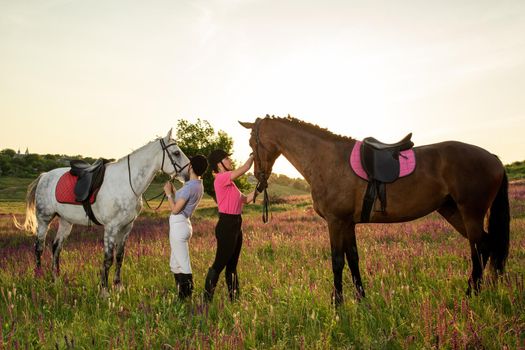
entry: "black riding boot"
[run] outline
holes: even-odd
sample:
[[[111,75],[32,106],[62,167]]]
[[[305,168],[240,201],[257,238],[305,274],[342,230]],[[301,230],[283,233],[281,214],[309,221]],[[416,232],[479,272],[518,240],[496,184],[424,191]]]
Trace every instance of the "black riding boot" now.
[[[209,268],[205,281],[205,288],[203,297],[205,302],[211,302],[213,298],[213,296],[217,282],[218,282],[219,275],[213,268]]]
[[[180,291],[182,287],[181,285],[182,281],[182,275],[184,274],[178,273],[173,273],[174,277],[176,281],[177,289],[177,290],[180,295]]]
[[[193,289],[193,282],[192,275],[191,273],[189,274],[180,274],[181,276],[181,281],[178,295],[180,300],[182,301],[189,297],[191,297]]]
[[[232,302],[236,300],[239,296],[240,291],[239,290],[239,285],[238,276],[236,272],[229,272],[227,271],[225,275],[227,285],[230,299]]]

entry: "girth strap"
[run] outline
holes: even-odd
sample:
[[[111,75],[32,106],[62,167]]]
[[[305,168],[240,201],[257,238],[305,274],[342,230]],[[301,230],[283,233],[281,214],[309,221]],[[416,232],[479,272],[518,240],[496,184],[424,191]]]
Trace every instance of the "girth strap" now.
[[[87,215],[91,221],[97,225],[102,225],[97,219],[94,214],[90,203],[89,199],[82,202],[82,205]]]
[[[385,212],[387,203],[386,196],[386,184],[373,179],[368,181],[368,183],[363,201],[361,216],[361,222],[364,223],[369,222],[372,209],[375,201],[378,196],[381,206],[381,212]]]

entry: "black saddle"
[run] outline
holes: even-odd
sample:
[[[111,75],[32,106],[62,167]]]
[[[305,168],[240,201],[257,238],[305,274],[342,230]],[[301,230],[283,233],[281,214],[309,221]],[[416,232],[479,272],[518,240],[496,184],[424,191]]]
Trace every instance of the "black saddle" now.
[[[80,176],[86,173],[92,173],[99,169],[104,163],[105,159],[101,158],[96,160],[93,164],[88,163],[82,160],[72,160],[70,161],[71,171],[70,169],[71,174],[76,176]]]
[[[409,149],[413,146],[413,142],[411,140],[412,133],[407,134],[401,141],[391,144],[387,144],[380,141],[372,137],[368,137],[363,140],[365,144],[377,150],[395,150],[397,149],[401,151]]]
[[[372,137],[365,138],[361,147],[361,160],[363,167],[369,178],[372,178],[378,181],[386,183],[390,183],[396,180],[399,176],[399,152],[412,148],[413,144],[411,140],[412,133],[410,133],[400,141],[392,144],[385,144]]]
[[[109,162],[108,160],[101,158],[90,164],[82,160],[71,160],[70,163],[71,168],[70,173],[78,178],[74,190],[76,201],[81,202],[87,215],[96,225],[101,225],[95,217],[91,208],[90,199],[91,195],[100,188],[103,182],[105,171],[105,164]]]
[[[386,208],[386,188],[385,184],[393,182],[399,178],[400,169],[399,158],[400,152],[412,148],[414,143],[411,140],[412,133],[410,133],[400,141],[392,144],[385,144],[372,137],[365,138],[360,148],[362,166],[368,177],[368,184],[363,202],[361,218],[361,222],[368,222],[370,218],[370,212],[377,197],[379,197],[381,204],[381,212],[384,212]]]

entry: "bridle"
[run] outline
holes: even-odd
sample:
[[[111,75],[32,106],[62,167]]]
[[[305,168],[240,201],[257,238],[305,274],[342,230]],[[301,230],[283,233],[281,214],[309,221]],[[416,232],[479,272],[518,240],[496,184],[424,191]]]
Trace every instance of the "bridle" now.
[[[165,160],[166,153],[172,165],[175,170],[175,174],[172,176],[176,176],[179,174],[190,164],[189,162],[183,166],[181,166],[174,160],[172,156],[168,150],[169,147],[178,145],[174,142],[167,145],[162,138],[159,139],[161,147],[163,154],[162,163],[160,168],[162,171],[164,166]],[[127,157],[128,169],[128,173],[129,183],[132,190],[136,197],[140,197],[136,192],[133,187],[131,178],[130,159],[129,153]],[[164,190],[163,192],[158,195],[151,198],[149,200],[150,201],[159,197],[163,195],[162,199],[158,206],[153,210],[157,210],[162,204],[166,197]],[[146,204],[151,210],[151,206],[148,204],[148,199],[144,198]]]
[[[175,145],[175,146],[178,145],[174,142],[167,145],[166,145],[164,141],[161,137],[159,140],[160,141],[163,152],[163,157],[161,167],[161,171],[163,168],[165,159],[165,155],[167,154],[170,161],[175,170],[176,171],[175,176],[179,174],[190,164],[189,162],[183,166],[182,167],[176,162],[175,161],[170,153],[166,151],[168,148]]]
[[[255,193],[253,199],[253,203],[255,203],[256,197],[260,187],[264,186],[263,193],[263,206],[262,219],[263,223],[267,223],[268,221],[269,208],[270,202],[269,197],[267,191],[267,185],[268,187],[266,175],[264,171],[259,171],[260,177],[264,180],[260,180],[256,175],[258,181],[256,187]],[[258,168],[262,169],[261,168],[261,161],[259,153],[259,147],[266,148],[261,144],[259,136],[259,126],[260,122],[255,125],[255,139],[256,143],[255,152],[256,160],[258,164]]]

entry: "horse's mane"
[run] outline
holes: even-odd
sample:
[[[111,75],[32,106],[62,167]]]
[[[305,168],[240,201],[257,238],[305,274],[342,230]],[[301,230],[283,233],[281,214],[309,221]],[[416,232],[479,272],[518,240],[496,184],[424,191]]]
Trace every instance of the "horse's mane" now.
[[[136,149],[135,149],[130,153],[129,153],[113,162],[116,163],[117,163],[124,160],[127,160],[128,155],[131,156],[148,145],[149,145],[154,142],[156,142],[163,137],[158,137],[153,140],[152,140],[140,147]]]
[[[293,117],[289,115],[286,117],[279,117],[266,115],[265,119],[294,124],[299,128],[306,129],[310,132],[318,136],[325,138],[327,137],[334,140],[339,141],[352,141],[353,138],[336,134],[327,129],[314,124],[309,123]]]

